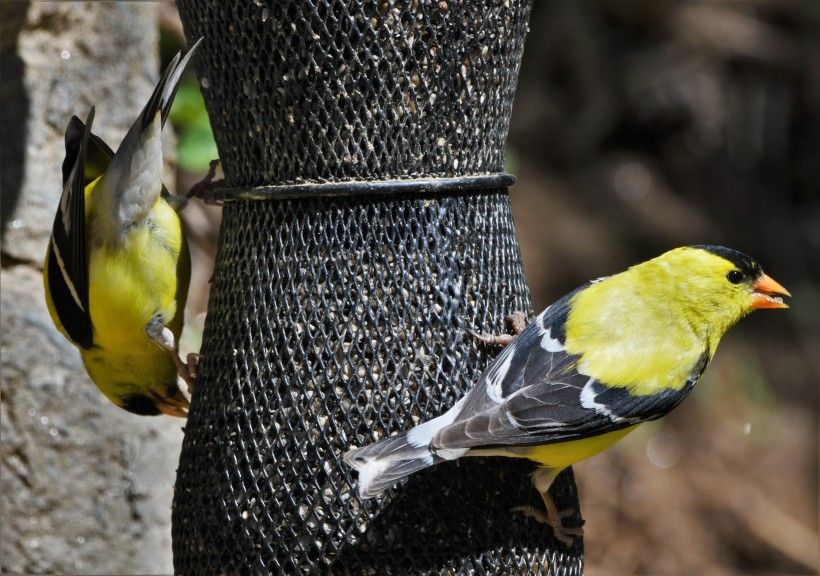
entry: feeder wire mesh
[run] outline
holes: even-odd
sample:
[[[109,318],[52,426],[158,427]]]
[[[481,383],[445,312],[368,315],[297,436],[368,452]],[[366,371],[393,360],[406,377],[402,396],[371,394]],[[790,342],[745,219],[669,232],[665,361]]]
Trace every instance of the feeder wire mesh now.
[[[188,38],[205,37],[198,70],[227,179],[235,194],[225,206],[200,368],[179,466],[173,513],[174,560],[176,573],[280,573],[581,574],[582,542],[568,548],[555,542],[547,527],[508,512],[513,505],[541,503],[529,480],[533,464],[506,459],[466,459],[425,470],[377,498],[362,501],[355,492],[355,477],[340,458],[349,447],[371,442],[443,413],[472,385],[496,353],[468,337],[466,328],[501,332],[506,314],[531,307],[505,189],[497,184],[529,8],[527,1],[449,3],[319,0],[300,2],[223,3],[217,0],[179,0]],[[455,184],[439,188],[363,196],[364,182],[439,178]],[[553,492],[560,507],[578,509],[570,470],[557,480]],[[305,197],[252,200],[298,184]],[[327,183],[350,187],[345,196],[321,196]]]

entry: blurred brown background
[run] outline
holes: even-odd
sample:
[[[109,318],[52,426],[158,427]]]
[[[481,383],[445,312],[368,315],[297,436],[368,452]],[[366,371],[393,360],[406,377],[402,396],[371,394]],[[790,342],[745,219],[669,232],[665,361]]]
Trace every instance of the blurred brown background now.
[[[586,565],[588,574],[818,574],[818,419],[820,338],[820,2],[563,1],[543,0],[535,2],[514,109],[509,145],[510,169],[520,180],[510,191],[527,274],[537,311],[588,279],[613,273],[681,244],[718,243],[749,253],[792,292],[791,310],[759,312],[744,320],[724,339],[712,365],[690,399],[666,419],[643,427],[609,451],[575,467],[586,528]]]
[[[816,1],[537,0],[532,15],[508,144],[508,170],[519,178],[510,195],[536,312],[586,280],[616,272],[678,245],[720,243],[751,254],[793,294],[790,311],[759,311],[730,332],[694,395],[664,421],[648,424],[605,453],[575,467],[585,525],[587,574],[818,574],[818,417],[820,390],[820,3]],[[170,570],[170,503],[173,468],[179,449],[179,423],[168,419],[134,419],[115,410],[84,381],[75,355],[49,326],[36,282],[58,193],[63,131],[68,117],[96,103],[98,130],[123,130],[138,111],[157,77],[155,53],[163,66],[185,43],[173,3],[0,3],[3,14],[3,112],[10,135],[3,143],[3,452],[3,573],[159,573]],[[195,202],[185,213],[195,264],[184,344],[196,350],[201,333],[220,211]],[[174,118],[180,142],[177,190],[184,191],[202,177],[201,166],[209,152],[187,148],[201,140],[196,111]],[[48,96],[27,78],[38,67],[50,74]],[[42,349],[11,335],[32,329]],[[119,47],[102,44],[116,22]],[[88,74],[76,86],[64,80],[71,74]],[[104,65],[108,77],[86,71]],[[157,20],[160,32],[143,30]],[[121,88],[135,82],[134,96]],[[69,93],[78,85],[89,93]]]

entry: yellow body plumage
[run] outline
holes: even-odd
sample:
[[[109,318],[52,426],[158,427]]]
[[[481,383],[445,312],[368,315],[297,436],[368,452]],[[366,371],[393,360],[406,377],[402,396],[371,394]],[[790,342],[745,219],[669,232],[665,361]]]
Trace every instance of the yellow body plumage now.
[[[141,395],[159,398],[167,397],[184,409],[187,402],[177,389],[177,367],[169,351],[147,335],[146,326],[155,318],[170,329],[177,341],[183,328],[184,309],[190,277],[190,257],[180,217],[162,196],[158,197],[143,225],[126,231],[118,242],[98,242],[92,232],[96,219],[107,217],[96,210],[93,193],[99,178],[85,188],[86,239],[85,246],[88,264],[89,315],[93,326],[94,347],[79,350],[88,374],[105,396],[120,407],[126,407],[129,398]],[[71,339],[57,314],[51,292],[48,288],[51,251],[47,251],[44,269],[44,278],[46,301],[50,315],[59,331],[67,338]]]
[[[95,111],[92,107],[85,123],[73,116],[66,132],[66,156],[63,166],[63,189],[45,259],[44,282],[48,309],[57,329],[79,349],[88,374],[105,396],[122,408],[140,415],[166,414],[185,417],[189,403],[178,387],[178,374],[191,384],[192,376],[178,355],[177,344],[183,325],[184,308],[190,277],[190,256],[180,219],[161,181],[163,169],[161,133],[180,80],[198,45],[198,41],[182,60],[178,54],[169,65],[139,117],[135,120],[115,153],[91,129]]]

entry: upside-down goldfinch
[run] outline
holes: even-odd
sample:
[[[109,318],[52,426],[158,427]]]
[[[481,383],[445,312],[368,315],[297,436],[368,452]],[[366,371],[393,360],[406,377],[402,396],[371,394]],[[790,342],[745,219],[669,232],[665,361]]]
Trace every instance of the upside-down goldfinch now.
[[[181,221],[161,180],[163,169],[161,134],[179,83],[200,42],[196,43],[181,60],[178,53],[166,70],[138,118],[134,122],[115,154],[103,140],[91,133],[94,114],[93,106],[84,123],[74,116],[66,129],[66,155],[63,165],[63,191],[56,215],[44,265],[44,285],[49,312],[58,330],[79,349],[88,374],[104,395],[117,405],[135,414],[186,416],[189,403],[178,387],[178,374],[191,381],[186,365],[178,356],[177,343],[181,330],[190,274],[190,259]]]

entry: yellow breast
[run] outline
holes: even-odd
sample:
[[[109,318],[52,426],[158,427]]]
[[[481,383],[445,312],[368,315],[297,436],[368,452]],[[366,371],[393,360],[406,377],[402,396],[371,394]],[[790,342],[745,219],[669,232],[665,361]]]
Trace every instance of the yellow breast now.
[[[644,280],[638,270],[632,268],[629,272],[614,276],[601,283],[591,285],[573,298],[567,321],[565,346],[567,353],[579,356],[578,371],[595,378],[611,387],[628,387],[634,395],[649,395],[664,389],[680,389],[685,385],[687,377],[699,361],[704,348],[704,336],[693,331],[689,317],[683,311],[685,307],[676,303],[673,296],[658,298],[648,297],[652,290],[636,290],[635,286],[653,287],[651,274]]]

